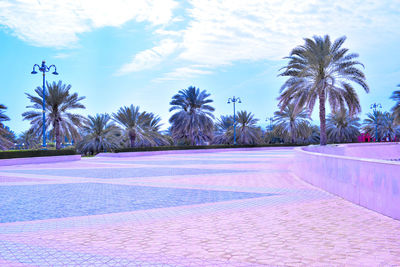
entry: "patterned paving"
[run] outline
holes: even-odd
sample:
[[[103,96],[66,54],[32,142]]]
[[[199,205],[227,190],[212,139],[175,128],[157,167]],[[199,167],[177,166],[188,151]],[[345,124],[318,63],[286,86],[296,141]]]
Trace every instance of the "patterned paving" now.
[[[277,266],[400,266],[400,222],[355,205],[311,186],[295,178],[289,170],[293,155],[290,149],[249,151],[229,151],[214,153],[173,154],[132,158],[91,158],[76,162],[1,167],[0,172],[0,266],[256,266],[260,265]]]

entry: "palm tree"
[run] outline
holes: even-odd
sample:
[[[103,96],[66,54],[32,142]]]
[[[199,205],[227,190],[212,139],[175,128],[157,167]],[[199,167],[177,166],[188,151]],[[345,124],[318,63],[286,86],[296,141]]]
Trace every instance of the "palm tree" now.
[[[305,127],[303,141],[303,143],[308,144],[316,144],[320,142],[320,130],[319,126],[310,124],[307,124],[307,127]]]
[[[217,121],[215,125],[215,131],[213,143],[218,144],[233,144],[233,116],[225,116],[221,115],[219,119],[217,119]]]
[[[40,148],[41,144],[40,146],[41,137],[38,136],[31,131],[28,130],[28,131],[23,132],[19,137],[17,141],[18,144],[27,149],[36,149]]]
[[[329,114],[327,120],[327,134],[329,142],[351,142],[355,141],[360,134],[359,128],[360,126],[360,119],[354,116],[350,116],[349,112],[345,109]]]
[[[383,137],[382,133],[380,131],[381,126],[383,123],[384,117],[384,113],[381,111],[377,110],[375,111],[367,114],[367,118],[363,120],[363,131],[373,137],[378,136],[378,140],[375,141],[377,141]]]
[[[71,85],[66,85],[59,81],[58,83],[54,82],[51,84],[47,83],[45,113],[46,111],[46,119],[45,126],[47,131],[51,126],[50,134],[56,141],[56,149],[60,149],[63,137],[67,137],[69,139],[79,140],[80,136],[78,130],[85,118],[81,115],[70,113],[70,110],[77,109],[85,109],[84,105],[79,102],[86,97],[79,97],[77,93],[70,94]],[[31,130],[34,134],[39,135],[42,131],[42,108],[43,94],[41,86],[35,89],[37,96],[35,96],[25,93],[33,104],[26,107],[34,109],[23,113],[24,120],[30,120]]]
[[[212,113],[215,109],[208,104],[213,102],[213,100],[207,99],[210,95],[205,90],[201,91],[195,87],[191,86],[186,89],[182,89],[177,94],[173,96],[170,105],[172,105],[169,111],[177,110],[177,112],[173,114],[169,120],[171,124],[171,129],[172,135],[175,140],[186,140],[192,145],[198,145],[209,141],[212,139],[213,131],[213,119],[214,117]]]
[[[6,150],[13,146],[12,140],[10,140],[10,134],[11,134],[7,127],[3,124],[4,121],[8,121],[10,120],[8,116],[6,115],[5,114],[5,110],[8,108],[0,103],[0,150]]]
[[[369,88],[366,82],[365,75],[358,67],[361,63],[356,60],[358,54],[352,53],[348,53],[348,49],[341,47],[347,37],[341,37],[332,44],[327,34],[325,37],[314,36],[313,39],[306,38],[304,45],[294,48],[290,53],[288,65],[283,68],[283,72],[279,75],[289,77],[280,89],[279,104],[282,108],[286,107],[288,103],[295,103],[297,108],[306,107],[311,113],[318,98],[319,105],[320,131],[320,144],[325,146],[327,142],[326,125],[326,101],[328,101],[333,111],[344,108],[347,106],[351,115],[355,114],[361,111],[359,100],[352,83],[358,84],[367,92],[369,92]]]
[[[286,141],[288,135],[291,143],[295,143],[297,138],[301,136],[306,136],[307,127],[309,126],[309,114],[305,108],[298,109],[294,103],[290,103],[282,110],[274,112],[274,121],[276,121],[276,126],[274,130],[282,135],[286,136]]]
[[[396,92],[395,90],[390,98],[396,102],[395,106],[392,109],[392,113],[393,111],[394,118],[397,124],[400,124],[400,90],[397,90]],[[400,87],[400,84],[396,86]]]
[[[387,141],[391,141],[394,140],[396,136],[399,136],[400,130],[400,129],[395,119],[395,115],[393,113],[385,112],[383,114],[382,122],[378,130],[382,137],[388,138],[389,140]]]
[[[233,116],[225,116],[221,115],[221,116],[216,122],[214,126],[214,138],[213,143],[218,144],[233,144]]]
[[[80,153],[85,154],[95,154],[104,151],[110,151],[119,147],[121,139],[121,135],[119,127],[114,124],[111,120],[111,117],[107,114],[97,114],[94,116],[88,116],[88,120],[86,120],[82,128],[83,139],[77,143],[77,149]]]
[[[261,128],[256,125],[259,120],[259,119],[254,118],[254,114],[250,112],[244,111],[239,111],[237,114],[237,140],[238,144],[246,145],[247,144],[258,144],[262,142],[261,135],[262,137],[262,132]]]
[[[117,122],[124,127],[124,135],[129,141],[129,147],[142,146],[148,146],[165,145],[167,142],[160,132],[161,123],[161,118],[151,113],[144,112],[140,112],[138,107],[132,105],[128,107],[121,107],[118,112],[113,114],[113,119]]]
[[[149,145],[163,146],[164,145],[171,145],[172,143],[169,137],[161,133],[161,126],[162,126],[160,117],[155,115],[152,113],[148,113],[149,119],[149,124],[146,133],[150,140]]]

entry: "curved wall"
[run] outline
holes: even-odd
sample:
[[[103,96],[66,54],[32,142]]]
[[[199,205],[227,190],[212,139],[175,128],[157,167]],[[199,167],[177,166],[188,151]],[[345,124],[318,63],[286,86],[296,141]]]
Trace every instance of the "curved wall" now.
[[[293,171],[297,176],[305,181],[329,192],[337,195],[352,202],[396,219],[400,219],[400,162],[385,160],[381,158],[400,158],[400,145],[395,143],[390,144],[353,144],[334,146],[312,146],[295,149],[296,158]]]

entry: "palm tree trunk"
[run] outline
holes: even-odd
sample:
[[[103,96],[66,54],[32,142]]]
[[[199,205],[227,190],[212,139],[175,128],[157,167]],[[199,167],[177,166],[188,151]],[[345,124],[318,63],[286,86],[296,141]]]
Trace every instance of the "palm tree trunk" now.
[[[130,146],[132,149],[135,145],[136,134],[135,132],[131,132],[129,136],[130,140]]]
[[[55,120],[54,123],[53,127],[54,127],[56,142],[56,148],[58,151],[61,147],[61,143],[60,128],[60,124],[58,120]]]
[[[319,96],[319,108],[320,126],[320,145],[326,145],[327,143],[326,124],[326,116],[325,99],[326,101],[325,94],[325,90],[322,90],[322,91]]]
[[[295,128],[292,122],[290,122],[290,127],[291,143],[294,144],[295,142],[295,132],[294,134],[295,129],[293,128]]]

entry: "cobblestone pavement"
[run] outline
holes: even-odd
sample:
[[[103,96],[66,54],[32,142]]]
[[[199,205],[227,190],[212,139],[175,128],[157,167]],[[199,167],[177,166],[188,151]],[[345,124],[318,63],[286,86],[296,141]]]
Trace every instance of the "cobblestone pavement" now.
[[[227,151],[215,153],[198,153],[174,154],[128,158],[92,158],[74,162],[0,167],[0,266],[256,266],[260,265],[277,266],[400,266],[400,222],[353,204],[309,185],[294,177],[289,169],[293,156],[291,149],[265,150],[258,149],[250,151]]]

